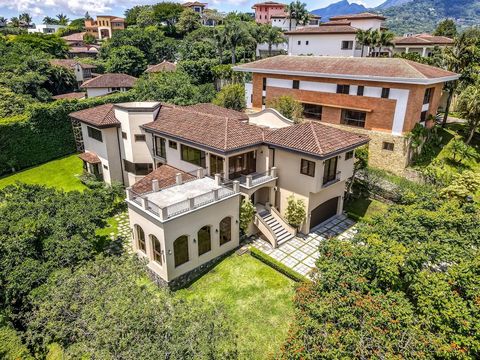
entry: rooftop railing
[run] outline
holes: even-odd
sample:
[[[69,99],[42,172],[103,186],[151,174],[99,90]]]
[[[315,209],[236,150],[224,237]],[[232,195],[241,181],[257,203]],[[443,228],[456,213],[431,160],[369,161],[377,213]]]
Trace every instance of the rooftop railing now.
[[[255,173],[247,175],[243,175],[238,179],[241,187],[251,188],[268,182],[276,178],[277,178],[277,168],[273,166],[270,170],[260,173]]]

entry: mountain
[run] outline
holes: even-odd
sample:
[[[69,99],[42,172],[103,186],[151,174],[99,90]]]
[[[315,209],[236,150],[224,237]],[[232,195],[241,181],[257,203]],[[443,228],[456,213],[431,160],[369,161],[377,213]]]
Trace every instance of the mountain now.
[[[432,32],[441,20],[448,18],[454,19],[459,29],[460,29],[480,23],[480,0],[414,0],[402,5],[390,7],[381,10],[382,14],[387,17],[386,25],[391,30],[398,34],[402,34],[410,32],[418,33],[427,32]]]
[[[410,2],[414,0],[388,0],[386,1],[374,9],[379,10],[381,10],[386,9],[397,6],[400,6]]]
[[[350,4],[348,0],[343,0],[336,3],[331,4],[326,7],[311,11],[314,14],[322,17],[322,21],[328,21],[329,18],[335,16],[340,15],[355,14],[367,11],[367,8],[364,6],[359,4],[353,3]]]

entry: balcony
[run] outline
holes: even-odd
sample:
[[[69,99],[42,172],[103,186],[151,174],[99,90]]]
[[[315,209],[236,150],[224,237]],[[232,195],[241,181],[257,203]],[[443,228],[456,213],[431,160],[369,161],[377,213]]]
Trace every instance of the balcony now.
[[[259,186],[264,185],[278,178],[277,173],[277,167],[273,167],[268,171],[260,173],[254,173],[247,175],[243,175],[238,178],[239,184],[242,188],[251,189]]]
[[[341,179],[341,171],[338,171],[335,175],[334,177],[324,177],[323,180],[322,188],[325,188],[330,186],[340,181]]]
[[[201,171],[196,176],[185,180],[182,179],[182,175],[178,173],[175,185],[160,189],[157,180],[152,180],[152,191],[141,194],[136,193],[130,187],[127,191],[127,202],[136,206],[156,217],[162,222],[172,219],[198,209],[234,196],[239,193],[239,185],[238,181],[223,183],[219,175],[214,178],[202,176]]]

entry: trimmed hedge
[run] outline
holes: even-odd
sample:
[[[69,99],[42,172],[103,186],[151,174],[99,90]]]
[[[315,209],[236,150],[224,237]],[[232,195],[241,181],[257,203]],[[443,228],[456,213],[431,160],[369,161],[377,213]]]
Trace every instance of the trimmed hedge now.
[[[116,103],[129,101],[133,100],[133,93],[127,92],[112,95],[84,100],[63,100],[50,103],[35,104],[28,107],[26,114],[0,119],[0,175],[6,174],[43,163],[76,152],[75,144],[71,122],[68,115],[72,112],[112,102]]]
[[[254,257],[291,279],[297,282],[311,282],[307,277],[303,276],[292,269],[259,250],[251,246],[250,250],[250,254]]]

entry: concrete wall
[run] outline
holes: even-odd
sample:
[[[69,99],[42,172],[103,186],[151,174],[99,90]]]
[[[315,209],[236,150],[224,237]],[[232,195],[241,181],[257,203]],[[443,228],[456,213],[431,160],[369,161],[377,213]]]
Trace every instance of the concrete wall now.
[[[372,29],[376,30],[380,29],[382,24],[382,20],[376,19],[349,19],[350,23],[351,21],[351,26],[356,28],[359,29],[365,30]]]
[[[87,88],[87,97],[90,98],[101,96],[105,95],[109,93],[109,89],[107,88]]]
[[[354,56],[356,34],[307,34],[309,35],[301,34],[293,34],[289,35],[289,42],[288,51],[289,55],[305,55],[334,56],[344,56],[349,57]],[[342,50],[342,41],[354,41],[353,48],[349,50]]]
[[[189,213],[164,223],[161,222],[129,203],[129,212],[130,226],[134,234],[132,246],[137,253],[148,260],[148,266],[165,280],[170,281],[229,251],[239,246],[239,216],[240,196],[235,196]],[[188,235],[189,253],[189,262],[176,267],[174,263],[173,242],[182,235]],[[198,241],[197,232],[205,225],[211,225],[211,252],[198,256]],[[232,219],[232,240],[220,247],[219,240],[219,225],[221,220],[229,215]],[[161,265],[152,260],[153,256],[152,243],[148,240],[151,233],[159,239],[164,252]],[[133,228],[137,223],[144,230],[147,241],[147,254],[142,253],[138,248],[137,238]]]

